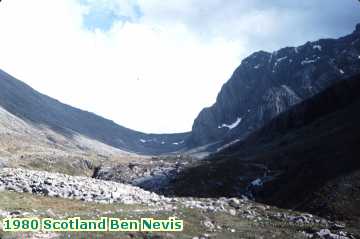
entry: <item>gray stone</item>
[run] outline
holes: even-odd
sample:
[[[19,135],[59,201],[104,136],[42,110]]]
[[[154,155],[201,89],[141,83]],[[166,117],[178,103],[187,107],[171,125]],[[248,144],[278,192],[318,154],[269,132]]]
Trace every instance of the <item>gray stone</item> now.
[[[235,214],[237,214],[235,209],[230,209],[229,212],[230,215],[235,216],[237,215]]]
[[[74,199],[78,199],[86,201],[92,201],[100,203],[107,203],[120,202],[130,204],[135,204],[140,203],[153,205],[164,203],[171,200],[169,199],[133,186],[85,177],[75,177],[61,174],[26,170],[24,169],[16,169],[4,168],[0,170],[0,179],[4,179],[0,186],[6,190],[9,190],[17,192],[31,192],[35,194],[41,194],[46,196],[67,198]]]

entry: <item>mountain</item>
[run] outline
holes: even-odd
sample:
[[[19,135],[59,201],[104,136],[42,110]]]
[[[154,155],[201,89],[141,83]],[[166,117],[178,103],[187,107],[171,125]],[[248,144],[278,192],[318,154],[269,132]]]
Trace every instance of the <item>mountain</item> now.
[[[195,120],[192,128],[192,132],[179,134],[146,134],[123,127],[109,120],[88,112],[69,106],[36,91],[29,86],[0,70],[0,107],[12,115],[28,123],[39,126],[43,126],[69,139],[74,138],[74,135],[81,135],[87,138],[124,151],[138,154],[153,155],[180,152],[216,151],[236,140],[241,140],[279,114],[294,105],[318,93],[338,80],[360,73],[360,24],[353,33],[340,39],[325,39],[314,42],[309,42],[299,47],[288,47],[272,53],[260,51],[244,59],[231,78],[222,88],[214,105],[203,110]]]
[[[336,83],[320,93],[294,106],[277,116],[260,129],[249,135],[245,140],[235,143],[210,157],[202,163],[189,169],[181,174],[173,183],[171,188],[176,195],[210,197],[246,195],[260,201],[278,206],[299,209],[308,211],[335,219],[342,219],[354,220],[355,225],[359,225],[360,211],[359,203],[360,193],[360,94],[360,75],[343,80],[341,77]]]
[[[253,54],[242,61],[241,65],[237,68],[228,82],[224,84],[213,106],[203,109],[195,120],[192,128],[192,132],[186,143],[189,148],[207,146],[207,150],[214,151],[235,140],[241,140],[281,113],[287,110],[298,103],[311,97],[330,86],[337,80],[347,78],[360,73],[360,23],[352,34],[338,39],[324,39],[314,42],[310,42],[298,47],[287,47],[272,53],[261,51]]]
[[[27,123],[38,126],[45,127],[69,139],[74,138],[77,134],[87,138],[124,151],[141,154],[159,154],[177,151],[184,147],[184,141],[189,133],[175,134],[147,134],[135,131],[116,124],[109,120],[88,112],[69,106],[36,91],[29,86],[0,70],[0,107],[8,113]]]

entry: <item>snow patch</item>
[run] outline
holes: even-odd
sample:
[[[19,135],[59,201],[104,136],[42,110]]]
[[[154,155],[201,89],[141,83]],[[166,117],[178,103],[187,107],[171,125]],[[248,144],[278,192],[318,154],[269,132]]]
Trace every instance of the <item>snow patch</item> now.
[[[229,124],[225,124],[225,123],[220,126],[218,126],[219,129],[224,128],[229,128],[227,129],[231,130],[235,128],[242,122],[242,118],[240,117],[238,117],[236,121],[234,123],[227,125]]]
[[[259,178],[251,182],[251,185],[254,186],[260,187],[263,186],[263,183],[261,179]]]
[[[307,58],[301,62],[302,65],[311,64],[312,63],[316,63],[318,59],[319,61],[320,57],[317,57],[317,58],[310,60]]]
[[[288,58],[286,56],[281,58],[280,58],[276,60],[274,67],[275,69],[277,67],[279,63],[280,63],[284,60]]]
[[[260,64],[259,64],[255,66],[254,65],[254,69],[259,69],[260,68]]]
[[[315,45],[314,44],[313,49],[318,49],[316,50],[322,51],[322,46],[320,45]]]
[[[339,69],[340,74],[345,74],[345,72],[341,69]]]
[[[314,63],[317,61],[313,60],[303,60],[301,63],[302,65]]]
[[[183,140],[179,142],[175,142],[171,143],[174,145],[179,145],[184,143],[186,141]]]
[[[270,56],[268,63],[271,63],[275,55],[275,57],[276,57],[278,53],[279,52],[276,51],[272,52],[272,54]]]
[[[285,57],[279,58],[275,61],[272,72],[275,73],[277,67],[283,60],[287,59],[286,55]]]
[[[146,143],[148,141],[144,139],[140,139],[141,144],[142,143]]]

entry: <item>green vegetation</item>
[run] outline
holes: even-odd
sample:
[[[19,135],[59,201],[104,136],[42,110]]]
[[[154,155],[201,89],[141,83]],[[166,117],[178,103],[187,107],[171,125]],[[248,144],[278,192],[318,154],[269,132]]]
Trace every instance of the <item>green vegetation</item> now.
[[[47,217],[64,218],[77,216],[86,219],[98,218],[102,216],[111,217],[116,217],[130,219],[138,219],[142,217],[151,217],[161,219],[165,219],[174,216],[180,219],[184,220],[184,232],[180,233],[113,233],[69,233],[40,235],[41,233],[24,234],[18,233],[1,233],[0,239],[21,238],[82,238],[86,239],[91,238],[104,238],[108,239],[117,238],[192,238],[196,236],[206,235],[212,238],[227,238],[239,238],[305,238],[301,231],[317,231],[321,229],[320,225],[313,224],[301,225],[269,217],[265,220],[256,221],[243,218],[239,215],[233,216],[225,212],[211,212],[198,209],[192,209],[186,208],[177,203],[177,210],[150,207],[143,205],[135,205],[113,204],[107,205],[103,204],[87,203],[80,201],[46,197],[10,192],[2,192],[0,198],[0,210],[8,212],[12,212],[20,217],[36,216],[42,218]],[[267,211],[260,211],[259,217],[264,217],[271,214],[289,212],[278,208],[272,208]],[[209,221],[213,224],[214,228],[210,228],[204,225],[204,221]],[[296,211],[290,213],[297,215]],[[0,217],[1,221],[4,216]]]

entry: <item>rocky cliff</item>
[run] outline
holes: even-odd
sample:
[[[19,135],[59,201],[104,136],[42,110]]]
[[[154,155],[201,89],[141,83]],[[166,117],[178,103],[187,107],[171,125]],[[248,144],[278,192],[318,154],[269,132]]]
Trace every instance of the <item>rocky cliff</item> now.
[[[288,109],[292,106],[320,92],[337,81],[360,73],[360,23],[352,34],[338,39],[324,39],[314,42],[310,42],[298,47],[287,47],[272,53],[261,51],[253,54],[242,61],[241,65],[237,68],[228,82],[222,88],[214,105],[201,111],[199,115],[194,122],[191,135],[187,141],[188,147],[196,147],[216,143],[213,150],[236,139],[240,140],[245,138],[250,133],[259,128],[274,117]]]
[[[360,150],[359,146],[360,132],[360,94],[360,75],[336,83],[322,92],[300,103],[273,119],[263,127],[249,135],[245,140],[236,143],[213,155],[201,164],[188,169],[180,174],[173,184],[175,194],[183,196],[200,196],[205,197],[232,196],[245,194],[260,201],[283,207],[295,208],[339,219],[347,218],[353,220],[355,224],[359,225],[360,205],[358,201],[360,193]]]

